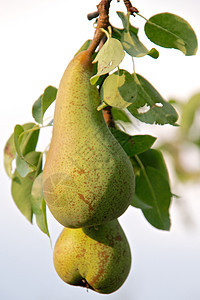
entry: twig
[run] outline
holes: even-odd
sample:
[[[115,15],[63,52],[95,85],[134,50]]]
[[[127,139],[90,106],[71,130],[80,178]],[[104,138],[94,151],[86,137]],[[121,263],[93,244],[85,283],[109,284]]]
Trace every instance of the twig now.
[[[98,17],[99,15],[99,11],[94,11],[96,12],[89,13],[87,16],[88,20],[91,20]]]
[[[139,13],[138,9],[132,6],[131,1],[129,0],[124,0],[124,3],[127,9],[127,11],[131,13],[131,15],[135,16],[135,13]]]

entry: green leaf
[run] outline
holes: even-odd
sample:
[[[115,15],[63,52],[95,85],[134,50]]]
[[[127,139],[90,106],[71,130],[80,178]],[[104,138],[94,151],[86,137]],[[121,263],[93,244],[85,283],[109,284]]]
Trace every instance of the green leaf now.
[[[120,121],[131,124],[132,122],[129,117],[125,109],[124,110],[113,107],[111,109],[112,116],[114,121]]]
[[[133,156],[137,154],[139,154],[145,151],[151,147],[155,141],[156,139],[155,137],[148,135],[139,135],[131,136],[121,131],[114,128],[110,128],[110,130],[111,132],[121,145],[123,149],[124,149],[128,156]]]
[[[18,156],[16,156],[16,169],[21,177],[25,177],[28,173],[32,172],[35,168],[34,168],[27,163],[24,159],[25,158],[22,158]]]
[[[150,224],[159,229],[164,230],[169,230],[171,225],[169,212],[169,208],[171,200],[172,195],[171,194],[169,185],[167,180],[163,177],[161,173],[155,169],[148,167],[146,170],[146,174],[150,182],[152,188],[147,189],[146,192],[147,193],[143,193],[139,196],[144,197],[149,197],[149,200],[152,201],[152,206],[154,207],[147,209],[142,209],[143,214]],[[142,183],[141,181],[140,184],[145,184],[145,179]]]
[[[187,21],[180,17],[176,15],[168,13],[162,13],[153,16],[146,22],[145,27],[145,32],[148,38],[154,43],[160,46],[167,48],[173,48],[177,49],[181,51],[186,55],[195,55],[198,47],[197,44],[197,39],[195,33],[190,25]]]
[[[153,48],[146,54],[148,55],[155,59],[157,59],[159,56],[159,52],[154,48]]]
[[[98,72],[89,80],[91,80],[91,84],[95,84],[99,77],[100,76],[108,73],[112,71],[120,64],[123,59],[125,55],[123,48],[120,42],[116,39],[110,37],[106,42],[98,53],[94,61],[92,62],[94,63],[98,62]]]
[[[128,107],[130,104],[134,102],[136,96],[137,90],[137,86],[132,75],[125,70],[120,69],[106,78],[101,88],[100,93],[100,97],[101,101],[113,107],[115,107],[121,109]]]
[[[35,170],[35,166],[25,159],[25,158],[22,151],[23,147],[22,141],[23,143],[23,135],[25,132],[22,126],[20,125],[16,125],[14,129],[14,141],[16,152],[20,159],[17,160],[17,165],[18,171],[20,174],[23,177],[32,170],[32,171]],[[27,145],[28,144],[25,144],[25,148]],[[24,162],[21,161],[24,160]],[[22,144],[22,146],[20,145]]]
[[[140,57],[144,56],[149,52],[147,48],[141,43],[136,35],[130,31],[123,31],[121,39],[122,44],[125,51],[130,55],[134,57]]]
[[[137,94],[134,103],[129,106],[128,105],[128,109],[133,116],[143,122],[151,124],[161,124],[159,125],[168,124],[175,125],[178,118],[178,116],[174,108],[166,101],[162,97],[152,85],[144,78],[138,74],[133,74],[134,79],[137,87]]]
[[[142,209],[143,214],[150,224],[159,229],[165,230],[169,230],[170,226],[169,208],[170,206],[172,195],[170,188],[169,179],[167,168],[161,152],[154,149],[150,149],[136,156],[131,157],[131,161],[135,172],[135,182],[136,186],[135,190],[135,194],[132,201],[132,206]]]
[[[121,41],[121,36],[124,29],[120,29],[115,27],[112,27],[112,38],[114,38],[120,41]]]
[[[130,23],[130,14],[125,15],[125,14],[121,12],[117,12],[118,16],[121,18],[124,28],[124,30],[120,32],[121,42],[125,51],[130,55],[134,57],[142,57],[148,54],[149,55],[154,58],[158,58],[159,54],[157,50],[154,48],[149,51],[140,41],[138,37],[138,28],[133,27]]]
[[[75,54],[74,56],[75,56],[81,52],[85,50],[87,50],[90,45],[92,40],[88,39],[90,40],[87,40]]]
[[[165,177],[168,182],[169,180],[169,176],[166,164],[165,165],[165,161],[163,157],[162,152],[156,149],[150,149],[146,151],[142,153],[141,153],[139,157],[143,164],[145,168],[149,166],[156,169],[161,172],[164,177]]]
[[[24,177],[21,177],[17,170],[15,170],[11,186],[11,191],[13,199],[16,205],[23,215],[31,222],[32,222],[32,216],[33,214],[31,202],[31,192],[33,183],[35,178],[41,171],[41,166],[42,160],[41,162],[41,157],[42,153],[33,151],[28,153],[25,157],[26,161],[27,160],[36,167],[36,171],[33,171],[23,178]]]
[[[24,131],[23,127],[20,125],[16,125],[14,129],[14,142],[16,151],[19,157],[23,157],[23,155],[20,148],[20,145],[22,141],[22,134]]]
[[[42,232],[43,232],[49,236],[46,214],[46,204],[44,200],[43,196],[42,179],[43,173],[40,173],[36,178],[33,183],[32,187],[31,196],[31,202],[33,213],[34,213],[36,217],[36,221],[38,226]]]
[[[56,98],[57,90],[55,87],[49,86],[44,90],[44,92],[39,98],[33,105],[32,110],[32,114],[35,121],[41,124],[43,124],[43,117],[45,113],[48,108]]]
[[[129,22],[130,18],[130,13],[126,14],[122,13],[124,12],[117,11],[117,14],[120,18],[122,22],[124,29],[129,30],[136,34],[137,36],[138,32],[138,28],[135,27],[131,25],[130,20]]]
[[[22,139],[20,142],[20,147],[19,151],[23,156],[32,151],[35,150],[38,141],[39,133],[40,130],[35,127],[38,126],[34,123],[27,123],[23,125],[21,130],[19,126],[19,131],[23,132]],[[16,157],[16,150],[14,140],[14,132],[10,137],[6,143],[4,150],[4,164],[5,170],[8,176],[11,178],[13,177],[12,170],[12,163]],[[16,135],[15,138],[16,140]]]
[[[200,106],[200,93],[198,93],[196,94],[190,98],[190,100],[184,105],[183,106],[181,117],[180,125],[180,129],[186,134],[188,133],[194,121],[195,116]]]

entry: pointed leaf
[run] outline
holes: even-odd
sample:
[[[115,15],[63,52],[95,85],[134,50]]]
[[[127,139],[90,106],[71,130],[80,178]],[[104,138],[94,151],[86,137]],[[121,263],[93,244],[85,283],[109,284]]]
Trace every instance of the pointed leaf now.
[[[150,150],[130,158],[135,171],[136,181],[135,195],[132,200],[132,205],[136,207],[141,209],[146,219],[155,227],[159,229],[165,230],[169,230],[170,226],[169,208],[171,202],[172,194],[170,190],[170,187],[167,169],[163,158],[161,153],[157,150],[149,149]]]
[[[33,182],[35,178],[36,174],[36,171],[33,171],[23,178],[19,174],[16,169],[14,173],[14,174],[11,187],[11,191],[13,199],[16,205],[23,215],[31,222],[32,222],[32,217],[33,213],[31,203],[31,193]],[[39,174],[41,171],[41,154],[42,153],[33,151],[34,152],[30,152],[24,157],[29,161],[34,165],[37,166],[37,173]]]
[[[118,40],[113,38],[109,38],[98,53],[93,63],[98,62],[98,73],[91,78],[91,84],[95,84],[98,79],[99,76],[106,74],[114,70],[122,61],[125,55],[123,48],[121,44]]]
[[[57,90],[56,88],[52,86],[48,86],[45,90],[44,92],[39,98],[33,105],[32,110],[32,114],[36,122],[40,123],[41,125],[43,122],[43,118],[44,114],[48,108],[56,98]]]
[[[156,169],[161,172],[164,177],[165,177],[168,182],[169,180],[169,176],[167,168],[162,152],[156,149],[149,149],[149,150],[142,153],[141,153],[139,157],[143,164],[145,168],[148,166],[149,166]]]
[[[41,230],[42,231],[49,236],[48,225],[47,227],[46,210],[46,204],[43,197],[42,180],[43,173],[40,173],[36,178],[33,183],[32,187],[31,196],[31,202],[33,213],[34,213],[36,217],[36,221],[38,226]]]
[[[181,51],[186,55],[192,55],[196,54],[197,48],[197,39],[195,33],[190,25],[187,21],[180,17],[176,15],[168,13],[163,13],[152,16],[146,23],[145,26],[145,32],[147,36],[151,41],[160,46],[167,48],[173,48],[177,49]]]
[[[168,124],[175,125],[178,118],[178,116],[174,108],[166,101],[162,97],[152,85],[144,78],[138,74],[134,74],[133,77],[135,81],[137,88],[137,93],[136,98],[133,104],[131,104],[128,108],[132,115],[141,121],[146,123],[153,124],[161,124],[159,125]]]
[[[101,88],[100,93],[100,97],[101,101],[106,103],[106,104],[117,108],[122,109],[130,105],[134,100],[136,96],[137,91],[137,87],[135,82],[131,74],[126,71],[121,69],[110,75],[106,78]]]

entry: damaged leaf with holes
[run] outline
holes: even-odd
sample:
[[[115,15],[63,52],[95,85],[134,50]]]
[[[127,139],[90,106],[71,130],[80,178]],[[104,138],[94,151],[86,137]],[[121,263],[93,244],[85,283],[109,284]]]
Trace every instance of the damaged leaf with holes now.
[[[176,123],[178,118],[177,112],[176,111],[171,104],[164,100],[163,98],[153,86],[144,78],[140,75],[135,73],[134,72],[133,77],[135,81],[137,89],[137,94],[134,103],[129,106],[128,105],[128,109],[133,116],[143,122],[150,124],[158,124],[162,125],[166,124],[177,125]]]
[[[97,74],[90,78],[91,84],[95,84],[100,76],[108,73],[114,70],[122,61],[125,55],[123,48],[121,44],[117,39],[113,38],[110,37],[106,42],[98,53],[96,57],[93,62],[94,63],[98,62],[98,69]]]

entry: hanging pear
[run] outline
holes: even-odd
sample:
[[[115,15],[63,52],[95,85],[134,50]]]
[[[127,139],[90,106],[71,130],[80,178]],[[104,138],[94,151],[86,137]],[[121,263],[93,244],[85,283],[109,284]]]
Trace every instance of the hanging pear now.
[[[105,224],[95,227],[77,228],[79,229],[64,228],[59,237],[54,248],[53,256],[55,269],[57,273],[64,282],[72,285],[85,287],[93,290],[99,293],[108,294],[113,292],[120,288],[126,279],[129,273],[131,265],[131,254],[129,244],[118,220],[114,220]]]
[[[93,74],[93,69],[92,58],[88,51],[83,51],[73,58],[66,69],[60,83],[56,100],[53,127],[52,139],[45,163],[43,175],[43,188],[44,198],[51,212],[58,222],[67,227],[76,228],[101,224],[117,218],[124,213],[130,204],[134,191],[134,175],[132,166],[128,157],[120,145],[111,133],[103,117],[102,111],[97,111],[100,101],[97,87],[91,85],[90,79]]]

